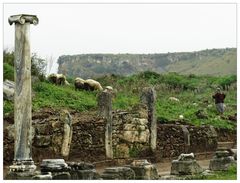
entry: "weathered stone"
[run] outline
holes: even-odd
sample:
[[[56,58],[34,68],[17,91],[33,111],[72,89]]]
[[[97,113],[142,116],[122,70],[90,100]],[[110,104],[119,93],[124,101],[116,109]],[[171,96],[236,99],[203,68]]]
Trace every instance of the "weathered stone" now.
[[[134,160],[131,164],[131,165],[126,166],[129,167],[134,170],[135,174],[135,179],[140,180],[155,180],[159,179],[158,171],[157,170],[156,166],[150,163],[146,160]]]
[[[219,158],[226,157],[230,156],[230,152],[228,151],[223,151],[225,150],[221,151],[216,151],[215,154],[216,158]]]
[[[116,151],[115,149],[116,153],[116,156],[119,158],[129,158],[129,149],[128,145],[124,143],[125,144],[120,144],[116,146]]]
[[[27,179],[33,175],[35,171],[36,167],[32,159],[32,140],[33,136],[32,119],[32,109],[31,86],[31,62],[30,43],[29,36],[30,24],[38,24],[38,18],[34,15],[14,15],[9,17],[8,22],[9,20],[10,25],[15,24],[15,39],[14,62],[14,75],[15,79],[14,96],[14,118],[15,132],[14,139],[15,137],[14,150],[14,159],[13,164],[10,168],[10,177],[13,172],[16,173],[16,179]]]
[[[68,170],[68,166],[65,162],[64,159],[44,159],[41,164],[40,166],[41,172],[63,172]]]
[[[52,173],[50,172],[46,172],[48,173],[37,175],[32,177],[33,180],[52,180]]]
[[[157,137],[157,131],[156,114],[155,106],[156,100],[156,90],[155,92],[154,88],[148,87],[144,87],[142,93],[140,97],[141,101],[143,104],[147,105],[148,111],[148,121],[150,124],[150,146],[153,152],[154,151],[156,150],[157,141],[156,143]]]
[[[196,160],[189,161],[187,160],[188,161],[183,161],[173,160],[172,162],[171,171],[171,175],[189,175],[198,174],[202,172],[203,170],[200,166],[196,161]]]
[[[230,166],[237,163],[235,162],[237,161],[235,161],[233,156],[231,156],[229,151],[216,151],[215,156],[210,160],[209,169],[213,171],[224,171],[228,170],[229,166]]]
[[[52,179],[55,180],[70,180],[71,178],[71,176],[69,172],[53,172],[52,175]]]
[[[15,83],[13,81],[5,80],[3,83],[3,98],[10,101],[13,101],[14,97],[14,93]]]
[[[120,137],[124,140],[128,142],[132,142],[130,143],[136,142],[145,143],[149,141],[149,138],[150,134],[149,130],[144,130],[146,131],[123,131],[123,135]]]
[[[37,147],[48,147],[51,143],[51,136],[36,135],[34,139],[33,145]]]
[[[53,133],[53,129],[50,123],[45,123],[43,124],[39,124],[35,125],[35,130],[37,135],[51,135]]]
[[[125,167],[113,167],[109,168],[106,168],[101,176],[103,178],[101,179],[108,180],[131,180],[135,179],[135,175],[133,170],[131,168]]]
[[[64,134],[63,135],[63,140],[62,144],[61,153],[63,157],[68,158],[70,150],[70,145],[71,145],[73,129],[72,124],[72,118],[70,114],[67,110],[63,110],[60,114],[60,120],[63,121],[64,124],[63,129]]]
[[[192,153],[188,154],[181,154],[178,158],[178,160],[173,160],[172,162],[171,171],[171,175],[189,175],[198,174],[202,172],[203,170],[200,166],[196,161],[194,158],[194,154]]]
[[[233,155],[235,160],[237,160],[237,149],[230,149],[231,154]]]
[[[70,168],[69,173],[70,171],[71,179],[74,180],[92,180],[99,179],[99,175],[98,174],[94,168],[94,165],[89,163],[81,162],[69,162],[68,165]]]
[[[112,110],[112,93],[107,91],[102,91],[98,97],[98,105],[99,115],[105,119],[106,121],[105,141],[105,145],[106,155],[107,158],[113,158],[112,138],[112,125],[113,121]]]

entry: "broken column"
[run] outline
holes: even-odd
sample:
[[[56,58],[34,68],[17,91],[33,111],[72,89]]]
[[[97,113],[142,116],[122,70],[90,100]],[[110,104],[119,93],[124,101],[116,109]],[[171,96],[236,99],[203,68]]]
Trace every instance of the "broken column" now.
[[[178,159],[172,161],[171,171],[171,175],[191,175],[198,174],[202,172],[203,172],[203,170],[197,162],[196,163],[195,157],[193,153],[189,153],[191,154],[183,154],[179,155]]]
[[[209,169],[213,171],[224,171],[228,170],[228,168],[232,165],[236,164],[236,161],[234,157],[234,152],[231,150],[232,146],[233,145],[223,142],[218,142],[218,146],[214,156],[213,159],[210,160]]]
[[[140,98],[142,103],[147,105],[148,109],[148,120],[150,124],[150,146],[153,152],[156,150],[157,131],[156,114],[155,108],[156,98],[156,93],[154,89],[154,88],[149,87],[145,87],[144,89],[143,87],[143,91]]]
[[[126,166],[130,168],[135,172],[135,179],[140,180],[158,180],[159,178],[158,172],[156,166],[150,163],[145,159],[141,159],[143,160],[134,160],[131,164]]]
[[[27,179],[28,175],[31,176],[30,174],[34,172],[36,168],[32,159],[31,147],[32,143],[32,112],[31,89],[31,60],[30,43],[29,34],[30,24],[38,25],[38,20],[37,16],[33,15],[16,15],[10,16],[8,20],[10,25],[15,24],[15,42],[14,61],[14,65],[15,73],[14,71],[15,83],[14,108],[14,115],[15,135],[14,158],[13,164],[10,168],[10,172],[22,172],[20,176],[24,179]],[[22,174],[26,173],[26,175]]]
[[[112,140],[112,93],[106,90],[105,90],[99,94],[98,99],[98,105],[99,115],[105,119],[106,120],[105,135],[105,145],[106,157],[109,158],[113,158]]]

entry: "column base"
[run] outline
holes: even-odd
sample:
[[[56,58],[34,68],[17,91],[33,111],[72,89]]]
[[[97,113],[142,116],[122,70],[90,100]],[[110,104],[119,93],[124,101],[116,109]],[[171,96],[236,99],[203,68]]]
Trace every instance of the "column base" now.
[[[38,172],[36,172],[36,166],[32,160],[14,160],[13,163],[13,165],[9,166],[9,171],[5,178],[5,179],[10,180],[28,180],[32,179],[32,177],[40,173]]]

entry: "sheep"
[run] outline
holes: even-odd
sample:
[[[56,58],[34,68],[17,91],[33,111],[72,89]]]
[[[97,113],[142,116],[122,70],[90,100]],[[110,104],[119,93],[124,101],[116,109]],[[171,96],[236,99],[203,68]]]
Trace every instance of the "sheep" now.
[[[87,79],[86,81],[85,79],[84,85],[84,89],[88,91],[90,90],[91,91],[98,90],[102,91],[100,90],[104,90],[103,89],[100,83],[99,82],[92,79]]]
[[[66,76],[62,74],[57,74],[53,73],[48,76],[48,80],[52,83],[58,85],[69,85],[68,81],[66,80]]]
[[[178,102],[181,101],[177,98],[173,97],[169,97],[169,100],[172,101]]]
[[[75,83],[74,81],[75,89],[76,90],[81,90],[85,89],[84,86],[84,84],[85,80],[79,77],[75,78]]]
[[[52,84],[57,84],[57,74],[53,73],[49,75],[48,78],[49,82],[54,83]]]

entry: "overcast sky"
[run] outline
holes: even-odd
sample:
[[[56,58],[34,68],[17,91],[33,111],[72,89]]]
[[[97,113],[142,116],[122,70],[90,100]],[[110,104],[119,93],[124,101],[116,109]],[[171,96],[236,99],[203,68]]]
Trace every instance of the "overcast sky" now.
[[[8,16],[16,14],[33,14],[38,16],[39,22],[38,26],[31,25],[31,50],[44,58],[49,58],[53,56],[55,62],[60,55],[65,55],[89,53],[159,53],[189,51],[196,51],[206,49],[217,48],[236,47],[236,4],[4,4],[4,23],[4,27],[3,31],[4,35],[4,48],[12,49],[14,46],[14,26],[8,25]],[[56,64],[53,70],[56,71]]]

